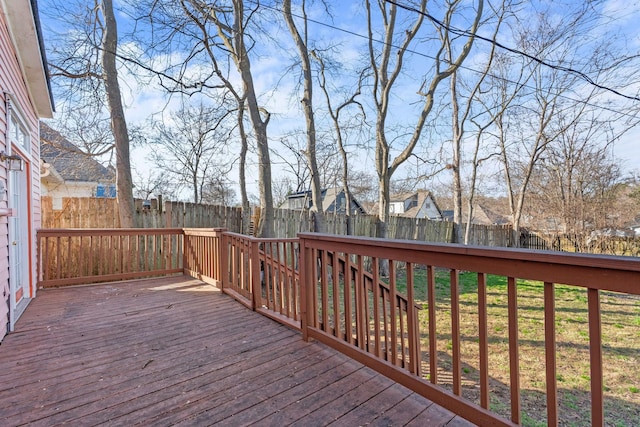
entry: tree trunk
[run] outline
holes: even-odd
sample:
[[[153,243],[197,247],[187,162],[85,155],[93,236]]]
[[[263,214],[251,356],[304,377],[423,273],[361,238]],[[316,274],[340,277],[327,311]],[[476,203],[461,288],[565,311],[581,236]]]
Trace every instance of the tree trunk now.
[[[240,99],[238,102],[238,127],[240,136],[241,146],[239,165],[239,181],[241,197],[242,215],[242,228],[241,232],[244,234],[249,234],[250,226],[251,214],[246,185],[246,158],[248,150],[248,143],[244,125],[244,100]]]
[[[447,65],[445,69],[440,69],[444,59],[440,57],[441,49],[435,59],[436,73],[428,83],[426,79],[418,93],[425,98],[422,109],[418,116],[410,137],[404,147],[393,147],[401,151],[392,161],[389,157],[391,149],[387,139],[387,119],[390,100],[394,94],[393,87],[403,68],[403,57],[420,28],[426,14],[418,13],[415,21],[403,34],[403,40],[396,42],[393,36],[399,33],[396,28],[397,8],[395,4],[388,5],[384,2],[379,2],[380,13],[384,24],[384,43],[379,53],[374,49],[373,24],[371,2],[367,0],[366,5],[367,10],[369,38],[368,43],[369,57],[373,73],[372,93],[376,111],[376,169],[380,183],[379,196],[379,220],[385,224],[389,216],[390,180],[396,170],[409,159],[419,141],[427,119],[433,108],[435,94],[439,84],[457,70],[469,55],[482,14],[484,1],[480,0],[476,12],[475,18],[465,44],[453,61],[446,61]],[[426,13],[427,5],[426,0],[421,0],[415,9]],[[450,4],[447,13],[447,23],[451,18],[455,5]],[[386,225],[379,228],[383,238],[387,238]]]
[[[108,104],[111,118],[111,127],[115,142],[117,199],[121,228],[134,228],[134,213],[135,209],[132,191],[132,179],[130,161],[130,145],[126,121],[122,104],[116,64],[117,40],[117,26],[113,10],[112,0],[102,0],[102,12],[105,20],[102,44],[103,48],[102,57],[102,65]]]
[[[267,127],[269,120],[268,114],[263,120],[255,91],[250,62],[244,41],[244,9],[242,0],[234,0],[234,38],[235,42],[234,59],[237,68],[240,73],[243,85],[243,90],[250,119],[252,123],[258,152],[259,168],[259,185],[261,205],[261,212],[258,237],[274,237],[274,224],[273,199],[271,182],[272,178],[267,132]]]
[[[303,74],[304,95],[301,101],[305,117],[307,130],[307,148],[305,153],[310,170],[311,176],[312,211],[314,220],[314,231],[322,233],[326,232],[326,227],[322,197],[322,191],[318,169],[316,155],[316,132],[313,105],[313,80],[308,48],[298,30],[292,17],[290,0],[284,0],[283,5],[283,13],[290,32],[298,50]],[[306,14],[303,1],[302,11],[305,27],[306,25]]]
[[[377,224],[377,237],[387,239],[388,237],[388,223],[390,204],[390,174],[380,176],[379,183],[379,210],[378,214],[379,220]],[[389,277],[389,259],[380,259],[379,266],[379,272],[382,277]]]
[[[468,243],[463,241],[462,218],[462,199],[461,164],[461,149],[463,133],[459,117],[459,107],[457,93],[457,72],[453,72],[451,76],[450,84],[452,105],[452,136],[453,152],[451,169],[453,174],[453,196],[454,215],[453,219],[455,232],[454,235],[455,243]]]

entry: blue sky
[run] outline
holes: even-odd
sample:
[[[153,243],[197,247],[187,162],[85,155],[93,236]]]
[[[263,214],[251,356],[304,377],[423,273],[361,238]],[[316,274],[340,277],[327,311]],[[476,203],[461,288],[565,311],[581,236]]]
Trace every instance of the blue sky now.
[[[273,150],[279,147],[279,139],[294,129],[300,129],[303,122],[298,100],[297,71],[287,71],[295,52],[290,41],[290,36],[282,26],[271,25],[270,34],[278,43],[259,38],[257,48],[261,53],[251,58],[257,88],[263,104],[272,114],[269,133]],[[333,2],[334,18],[328,19],[317,3],[308,10],[309,17],[327,24],[310,23],[309,28],[319,47],[335,46],[335,56],[344,68],[332,81],[336,86],[353,87],[357,60],[365,53],[366,41],[357,35],[366,35],[363,5],[359,1],[345,2]],[[637,53],[640,48],[640,38],[635,24],[640,21],[640,1],[609,0],[599,4],[604,16],[600,22],[594,23],[592,32],[594,43],[604,37],[609,37],[610,31],[615,29],[620,37],[615,42],[623,52],[630,54]],[[394,98],[396,124],[413,123],[415,111],[420,108],[420,96],[416,94],[418,78],[431,63],[421,54],[432,55],[429,42],[421,38],[410,47],[417,53],[407,56],[407,67]],[[130,124],[144,123],[152,112],[160,111],[167,106],[167,94],[150,80],[150,84],[141,84],[127,74],[128,70],[122,69],[120,74],[127,117]],[[624,134],[615,145],[615,153],[627,173],[640,169],[639,143],[640,132],[640,127]],[[45,29],[45,43],[50,30],[64,32],[67,24],[53,21],[49,18],[51,5],[56,0],[39,0],[40,7]],[[148,149],[135,148],[132,153],[133,166],[139,174],[146,174],[153,170],[147,158]],[[364,149],[353,153],[357,158],[353,167],[375,174],[372,149]],[[624,101],[613,95],[606,95],[601,102],[613,109],[624,109],[630,113],[640,108],[640,103]],[[477,49],[466,64],[471,67],[482,62],[483,53],[487,48],[487,44],[477,40]],[[526,12],[532,14],[554,2],[548,1],[533,2]],[[120,31],[124,32],[132,25],[125,14],[118,14]],[[257,169],[253,168],[249,171],[250,192],[256,192]],[[278,176],[286,167],[273,155],[274,174]],[[622,89],[625,93],[636,94],[640,86],[637,81]],[[425,132],[425,139],[447,138],[433,132]],[[315,96],[319,106],[323,104],[320,91],[316,88]],[[140,46],[124,44],[122,48],[134,51]],[[169,56],[181,57],[182,52],[166,52]],[[557,21],[562,22],[562,10],[558,10]],[[365,95],[360,97],[365,105],[370,102]],[[512,40],[502,39],[503,44],[512,45]],[[168,105],[177,106],[178,100],[171,100]],[[399,177],[408,172],[399,171]],[[449,87],[446,81],[441,87]],[[447,177],[442,175],[441,180],[446,181]],[[459,26],[465,25],[462,18]],[[441,128],[445,129],[448,125],[444,123]],[[436,9],[433,14],[440,17]],[[373,116],[369,115],[368,119],[372,122]],[[431,27],[425,22],[425,29]],[[234,171],[233,181],[237,179]]]

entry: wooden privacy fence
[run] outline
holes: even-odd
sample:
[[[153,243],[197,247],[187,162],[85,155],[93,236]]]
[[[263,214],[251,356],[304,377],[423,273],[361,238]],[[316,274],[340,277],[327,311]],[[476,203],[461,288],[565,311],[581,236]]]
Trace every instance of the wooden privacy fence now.
[[[150,209],[143,208],[142,200],[136,200],[136,211],[133,216],[136,228],[209,228],[222,227],[238,232],[242,231],[242,208],[168,201],[158,203],[154,200]],[[42,228],[119,228],[119,219],[116,199],[110,198],[62,198],[61,205],[54,208],[52,196],[42,196]]]
[[[152,201],[150,209],[145,209],[141,200],[136,200],[136,209],[134,220],[136,228],[225,228],[230,231],[240,233],[243,229],[241,208],[167,201]],[[53,228],[119,228],[119,220],[116,200],[111,198],[63,198],[60,207],[54,209],[52,196],[42,196],[42,227],[46,229]],[[391,216],[388,220],[388,238],[445,243],[453,242],[455,237],[453,222]],[[299,232],[314,232],[311,214],[307,211],[274,209],[274,236],[278,238],[295,238]],[[512,246],[512,230],[510,226],[495,226],[472,224],[470,244],[489,246]],[[352,236],[378,237],[378,217],[374,215],[359,214],[350,216]],[[326,232],[333,234],[347,235],[347,218],[345,214],[325,213]]]
[[[601,299],[613,293],[624,298],[639,298],[640,260],[629,258],[505,249],[302,233],[295,239],[258,239],[218,229],[101,230],[40,230],[38,234],[40,275],[39,286],[58,286],[183,272],[212,283],[251,309],[301,331],[303,338],[319,340],[478,425],[516,425],[523,422],[521,363],[532,358],[532,347],[519,324],[525,321],[521,314],[537,302],[519,299],[519,286],[540,286],[540,310],[544,313],[542,341],[533,344],[544,348],[544,357],[538,357],[543,377],[545,405],[534,401],[535,408],[545,407],[548,426],[559,425],[558,350],[567,343],[558,341],[556,301],[561,297],[557,285],[579,288],[585,293],[586,351],[589,361],[591,425],[604,426],[604,370]],[[494,407],[497,380],[493,377],[496,346],[506,347],[505,389],[509,408]],[[504,281],[506,294],[499,307],[488,303],[489,282]],[[462,318],[476,325],[471,335],[464,336],[461,331]],[[497,318],[506,319],[505,336],[494,326]],[[461,292],[476,293],[475,302],[461,301]],[[533,280],[537,284],[524,284],[519,280]],[[437,296],[446,289],[448,298]],[[474,346],[473,360],[467,353]]]

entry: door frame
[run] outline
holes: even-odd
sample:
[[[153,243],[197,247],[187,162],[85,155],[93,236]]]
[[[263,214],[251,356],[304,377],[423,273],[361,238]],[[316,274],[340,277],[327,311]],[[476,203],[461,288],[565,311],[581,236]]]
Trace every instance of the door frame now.
[[[25,163],[22,171],[7,171],[7,201],[12,213],[8,218],[7,228],[9,267],[9,327],[8,332],[14,331],[16,323],[36,293],[33,285],[31,252],[32,254],[32,213],[31,190],[30,186],[32,169],[27,156],[14,146],[12,146],[12,153],[20,155]],[[15,191],[19,193],[18,206],[16,206]],[[13,249],[12,244],[15,240],[18,244],[17,250]],[[21,283],[17,285],[15,277],[20,277]],[[20,271],[19,276],[14,273],[17,267]],[[14,229],[17,225],[19,230]]]

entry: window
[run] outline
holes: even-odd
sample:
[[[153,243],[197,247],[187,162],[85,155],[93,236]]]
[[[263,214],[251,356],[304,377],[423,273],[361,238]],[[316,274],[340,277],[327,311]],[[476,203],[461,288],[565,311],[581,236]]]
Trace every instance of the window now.
[[[20,147],[26,152],[29,153],[30,151],[30,138],[26,128],[19,116],[19,112],[15,108],[11,108],[11,104],[10,103],[9,126],[9,141],[14,144]]]

